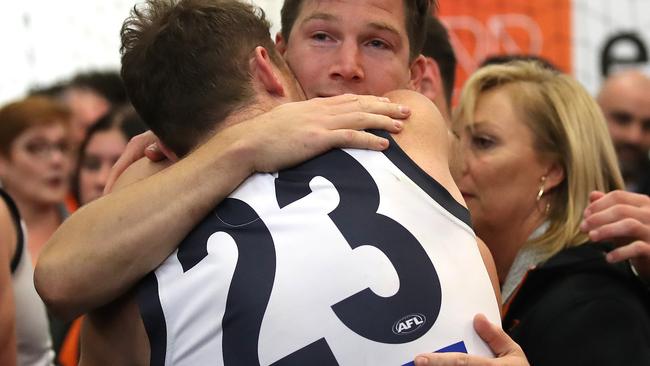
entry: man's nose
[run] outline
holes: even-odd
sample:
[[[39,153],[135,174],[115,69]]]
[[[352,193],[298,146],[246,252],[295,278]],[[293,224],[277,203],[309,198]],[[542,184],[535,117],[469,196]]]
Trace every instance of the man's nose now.
[[[330,69],[330,77],[337,80],[352,81],[360,81],[365,78],[363,65],[362,62],[362,55],[356,42],[344,42],[337,51],[337,56],[334,63]]]

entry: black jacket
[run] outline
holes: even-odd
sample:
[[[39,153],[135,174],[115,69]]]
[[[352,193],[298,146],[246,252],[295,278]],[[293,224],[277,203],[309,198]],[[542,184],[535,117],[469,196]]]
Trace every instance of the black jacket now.
[[[603,365],[650,366],[650,292],[634,275],[627,264],[611,265],[605,261],[604,254],[612,247],[606,244],[594,244],[590,243],[562,251],[529,273],[507,309],[503,323],[504,328],[525,352],[532,366],[588,365],[592,366]]]

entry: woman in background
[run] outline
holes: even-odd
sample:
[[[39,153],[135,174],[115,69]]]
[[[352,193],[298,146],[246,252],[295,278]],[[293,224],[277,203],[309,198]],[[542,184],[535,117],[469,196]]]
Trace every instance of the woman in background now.
[[[454,120],[454,127],[460,135],[463,163],[456,180],[470,211],[477,235],[484,240],[494,256],[505,302],[503,327],[523,349],[532,365],[650,365],[650,302],[647,291],[626,263],[614,266],[606,262],[604,255],[615,246],[605,243],[592,243],[580,229],[583,212],[589,204],[589,193],[593,191],[609,192],[624,187],[602,113],[596,103],[580,85],[570,77],[528,62],[516,62],[510,64],[481,68],[467,81]]]
[[[109,173],[111,168],[123,152],[129,140],[147,129],[145,125],[132,107],[128,106],[117,109],[108,113],[96,123],[90,127],[84,140],[81,145],[77,164],[72,182],[72,191],[79,205],[83,205],[101,196]]]
[[[69,185],[69,178],[72,164],[70,155],[69,128],[70,112],[66,107],[46,97],[29,97],[23,100],[9,104],[0,109],[0,179],[5,189],[13,198],[27,227],[27,248],[35,262],[44,244],[67,216],[67,212],[63,204]]]
[[[125,149],[128,142],[134,136],[146,131],[146,126],[132,107],[126,106],[111,111],[90,127],[80,147],[77,164],[72,181],[72,193],[78,206],[82,206],[102,196],[110,170]],[[67,333],[60,350],[58,358],[59,363],[64,366],[70,366],[77,365],[79,361],[79,341],[82,317],[74,320]]]

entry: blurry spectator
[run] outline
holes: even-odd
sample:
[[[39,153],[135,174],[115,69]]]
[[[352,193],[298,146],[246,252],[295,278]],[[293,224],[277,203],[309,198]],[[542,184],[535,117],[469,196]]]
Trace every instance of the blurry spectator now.
[[[61,99],[64,91],[67,86],[67,82],[60,82],[60,81],[52,84],[46,85],[40,85],[31,87],[28,91],[28,96],[43,96],[48,97],[59,100]]]
[[[69,135],[70,111],[64,106],[46,97],[29,97],[23,100],[9,104],[0,109],[0,177],[5,189],[14,199],[27,226],[28,236],[27,246],[32,257],[36,261],[43,245],[67,215],[62,203],[68,190],[71,167]]]
[[[430,16],[427,20],[426,31],[426,39],[423,48],[422,53],[426,58],[426,70],[424,74],[418,91],[434,102],[445,119],[449,124],[450,118],[451,104],[455,81],[455,74],[457,62],[453,48],[451,44],[447,30],[440,20]]]
[[[557,71],[562,71],[551,62],[543,57],[538,55],[524,54],[502,54],[500,55],[495,55],[487,57],[480,65],[480,67],[491,65],[496,65],[505,64],[514,61],[532,61],[536,62],[543,67],[547,69]]]
[[[125,149],[129,139],[147,130],[146,126],[134,109],[130,106],[112,110],[89,128],[86,137],[80,147],[77,165],[72,179],[72,191],[79,206],[84,205],[102,195],[109,171]],[[64,366],[78,365],[79,360],[79,342],[82,317],[73,322],[66,335],[61,347],[58,358],[59,363]]]
[[[650,78],[639,71],[629,70],[611,75],[605,82],[601,89],[597,99],[604,113],[608,123],[609,131],[615,146],[624,179],[628,190],[646,194],[650,194],[650,161],[648,155],[650,148]]]
[[[147,130],[147,127],[132,107],[124,107],[111,111],[89,129],[87,135],[80,148],[77,165],[72,182],[72,190],[78,204],[83,205],[101,196],[104,188],[109,171],[125,149],[126,145],[131,138]]]
[[[71,128],[72,138],[72,142],[75,146],[79,146],[86,134],[86,130],[113,107],[120,106],[128,101],[121,78],[117,72],[110,71],[102,72],[96,71],[75,75],[65,89],[62,95],[62,99],[70,108],[72,112]]]
[[[51,365],[53,358],[52,345],[48,332],[48,324],[44,305],[34,290],[32,258],[36,256],[47,239],[63,220],[65,213],[61,212],[59,206],[67,190],[70,165],[68,154],[68,126],[70,114],[67,108],[45,97],[30,97],[23,100],[9,104],[0,109],[0,181],[13,200],[2,190],[3,208],[7,208],[13,222],[8,228],[2,225],[2,246],[10,250],[13,296],[15,303],[15,324],[18,365]],[[20,216],[26,220],[27,236],[21,224]]]
[[[29,254],[25,247],[25,235],[24,228],[15,201],[0,187],[0,361],[0,365],[41,366],[47,366],[52,365],[54,353],[51,348],[51,342],[48,331],[48,324],[45,307],[35,291],[33,280],[33,268]]]

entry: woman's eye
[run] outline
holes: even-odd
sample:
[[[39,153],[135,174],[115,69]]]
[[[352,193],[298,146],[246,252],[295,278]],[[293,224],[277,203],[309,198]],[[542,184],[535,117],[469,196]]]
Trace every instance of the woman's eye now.
[[[472,145],[477,148],[480,149],[489,149],[489,148],[493,147],[495,142],[491,139],[487,137],[483,136],[473,136],[472,139]]]

